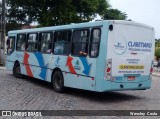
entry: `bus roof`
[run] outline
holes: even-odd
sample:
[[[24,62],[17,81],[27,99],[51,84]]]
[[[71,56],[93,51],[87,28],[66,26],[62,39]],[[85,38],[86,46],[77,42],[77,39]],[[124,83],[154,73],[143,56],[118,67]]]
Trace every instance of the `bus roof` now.
[[[68,29],[85,28],[90,27],[103,26],[104,23],[108,23],[113,24],[111,23],[120,24],[131,25],[143,27],[147,28],[152,29],[153,27],[148,26],[144,24],[138,23],[133,21],[121,20],[103,20],[99,21],[92,22],[78,23],[73,23],[66,25],[55,26],[45,27],[38,28],[26,29],[17,30],[9,31],[8,34],[12,34],[23,33],[35,32],[48,31],[57,30]]]

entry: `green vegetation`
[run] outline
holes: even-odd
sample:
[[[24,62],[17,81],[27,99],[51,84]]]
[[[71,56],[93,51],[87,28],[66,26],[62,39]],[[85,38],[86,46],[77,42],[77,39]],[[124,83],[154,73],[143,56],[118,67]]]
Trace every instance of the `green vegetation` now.
[[[158,60],[160,57],[160,39],[156,39],[155,46],[155,55],[157,58]]]
[[[10,23],[11,26],[15,24],[29,24],[35,21],[39,23],[40,26],[51,26],[68,24],[73,23],[77,23],[90,21],[94,19],[97,14],[98,14],[104,19],[118,19],[118,20],[122,19],[126,19],[127,15],[116,9],[111,9],[111,7],[108,1],[104,0],[8,0],[8,4],[7,23]]]
[[[104,19],[112,19],[121,20],[125,20],[127,18],[127,14],[122,12],[117,9],[108,9],[105,13],[104,15]]]
[[[28,24],[33,22],[34,21],[38,21],[38,23],[42,26],[58,25],[67,24],[74,22],[74,23],[83,22],[89,21],[93,19],[96,14],[104,15],[104,14],[109,6],[108,2],[105,1],[107,0],[35,0],[29,0],[25,1],[21,0],[8,0],[8,9],[9,7],[8,14],[8,22],[14,22],[16,21],[18,23],[26,23]]]

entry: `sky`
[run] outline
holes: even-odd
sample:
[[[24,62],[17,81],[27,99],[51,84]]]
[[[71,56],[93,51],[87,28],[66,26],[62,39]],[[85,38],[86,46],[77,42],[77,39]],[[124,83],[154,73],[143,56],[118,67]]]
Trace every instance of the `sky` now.
[[[117,9],[121,11],[126,13],[128,17],[127,19],[130,19],[136,22],[142,23],[153,27],[155,28],[155,38],[160,39],[160,0],[109,0],[110,5],[111,3],[112,8]]]

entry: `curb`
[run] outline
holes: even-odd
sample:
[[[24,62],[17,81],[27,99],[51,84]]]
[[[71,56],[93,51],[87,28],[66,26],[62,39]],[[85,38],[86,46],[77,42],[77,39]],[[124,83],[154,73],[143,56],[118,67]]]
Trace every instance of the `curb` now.
[[[0,67],[0,70],[6,70],[6,67]]]
[[[160,78],[160,73],[152,73],[152,76],[159,76]]]

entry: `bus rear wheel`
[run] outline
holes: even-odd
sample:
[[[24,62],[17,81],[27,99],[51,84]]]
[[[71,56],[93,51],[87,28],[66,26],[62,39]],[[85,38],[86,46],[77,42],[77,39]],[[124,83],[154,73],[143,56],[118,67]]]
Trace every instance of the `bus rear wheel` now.
[[[15,63],[13,69],[13,75],[17,78],[21,78],[21,73],[20,64],[19,63]]]
[[[55,71],[57,72],[54,72],[52,79],[52,81],[53,87],[56,92],[61,93],[64,91],[64,81],[62,73],[59,71]]]

